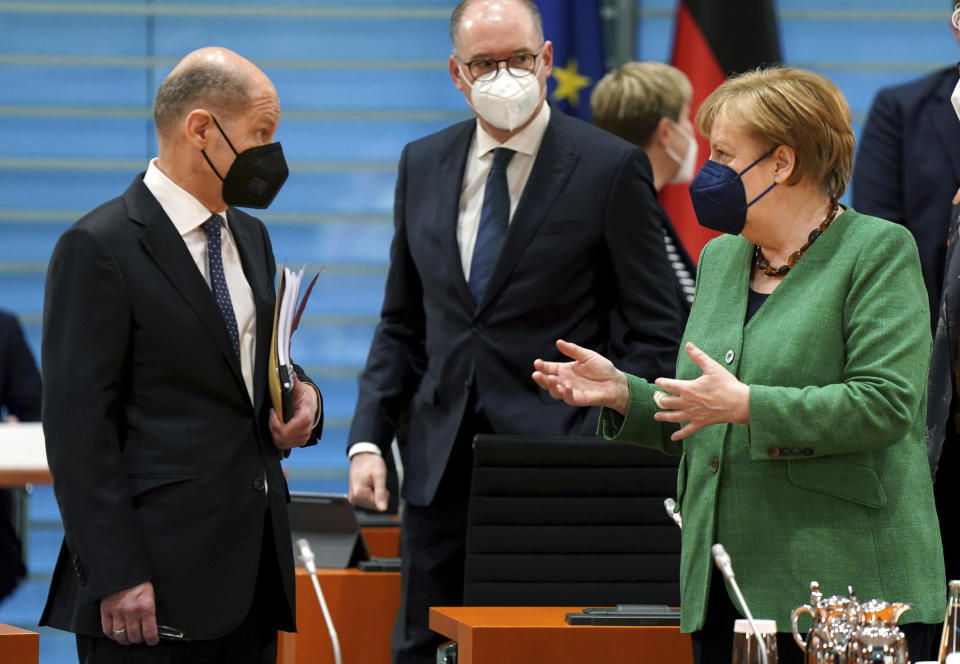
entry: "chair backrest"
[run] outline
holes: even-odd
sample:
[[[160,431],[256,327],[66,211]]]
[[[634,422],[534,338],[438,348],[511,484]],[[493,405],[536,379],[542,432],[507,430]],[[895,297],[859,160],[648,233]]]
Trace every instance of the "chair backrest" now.
[[[664,511],[663,499],[675,495],[677,459],[649,449],[594,438],[498,436],[476,437],[466,544],[464,603],[468,606],[573,606],[629,604],[679,604],[679,567],[680,531]]]

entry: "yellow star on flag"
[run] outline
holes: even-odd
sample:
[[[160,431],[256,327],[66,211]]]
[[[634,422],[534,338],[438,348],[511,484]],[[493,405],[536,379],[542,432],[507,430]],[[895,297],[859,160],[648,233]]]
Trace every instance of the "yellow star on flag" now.
[[[567,62],[567,67],[555,67],[551,75],[556,79],[557,84],[553,94],[553,101],[559,101],[565,99],[573,106],[579,106],[579,95],[581,90],[591,84],[591,79],[578,73],[576,58],[570,58]]]

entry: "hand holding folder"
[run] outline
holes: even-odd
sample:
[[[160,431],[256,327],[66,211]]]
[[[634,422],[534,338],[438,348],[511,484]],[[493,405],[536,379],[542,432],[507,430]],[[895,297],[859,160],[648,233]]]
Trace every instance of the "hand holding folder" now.
[[[293,365],[290,355],[290,345],[293,332],[297,329],[307,301],[319,275],[319,271],[310,283],[302,299],[297,306],[304,269],[295,272],[284,265],[279,272],[268,369],[268,385],[273,408],[284,423],[292,417],[294,408],[294,374]]]

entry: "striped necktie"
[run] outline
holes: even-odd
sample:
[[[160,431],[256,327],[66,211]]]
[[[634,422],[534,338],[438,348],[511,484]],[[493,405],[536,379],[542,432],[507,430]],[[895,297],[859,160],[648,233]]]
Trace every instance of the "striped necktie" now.
[[[221,215],[214,214],[207,221],[202,224],[202,228],[207,237],[208,247],[208,265],[211,290],[223,317],[235,354],[239,359],[239,336],[236,318],[225,276],[222,259],[221,242]]]

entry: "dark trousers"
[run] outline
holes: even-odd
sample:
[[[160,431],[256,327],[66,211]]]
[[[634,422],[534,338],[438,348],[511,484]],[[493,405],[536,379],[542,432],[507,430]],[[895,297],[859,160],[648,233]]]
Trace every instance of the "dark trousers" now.
[[[78,664],[277,664],[277,621],[273,614],[278,602],[286,603],[283,593],[283,584],[276,558],[274,539],[268,512],[264,531],[264,538],[255,590],[250,610],[240,625],[223,637],[206,641],[181,641],[161,639],[155,647],[142,644],[121,645],[105,637],[93,637],[77,634]],[[202,602],[203,598],[198,596],[197,601]]]
[[[26,573],[22,554],[21,543],[14,526],[14,520],[15,516],[13,507],[12,492],[4,489],[0,489],[0,602],[11,593]]]
[[[480,433],[493,433],[483,414],[475,413],[468,407],[442,480],[432,503],[427,507],[405,504],[401,540],[402,574],[402,592],[401,603],[392,637],[392,656],[394,664],[435,664],[437,647],[447,640],[430,630],[428,624],[429,606],[462,606],[463,596],[466,527],[473,453],[472,446],[473,438]]]
[[[705,624],[702,629],[691,634],[694,664],[726,664],[732,661],[733,629],[735,620],[742,617],[727,594],[722,575],[715,569],[711,580]],[[939,634],[937,626],[917,623],[900,626],[907,638],[911,662],[936,658],[931,655]],[[778,664],[804,664],[804,654],[794,640],[791,632],[781,632],[777,634]],[[804,597],[805,588],[798,591],[797,606],[807,602],[808,597]],[[782,630],[790,626],[778,625],[778,629]],[[767,616],[755,616],[758,620]]]
[[[952,417],[947,426],[947,432],[938,467],[937,478],[934,484],[934,494],[944,552],[946,580],[960,579],[960,547],[957,543],[960,511],[956,494],[957,473],[960,469],[960,435],[956,432]],[[958,403],[955,397],[954,404]]]

